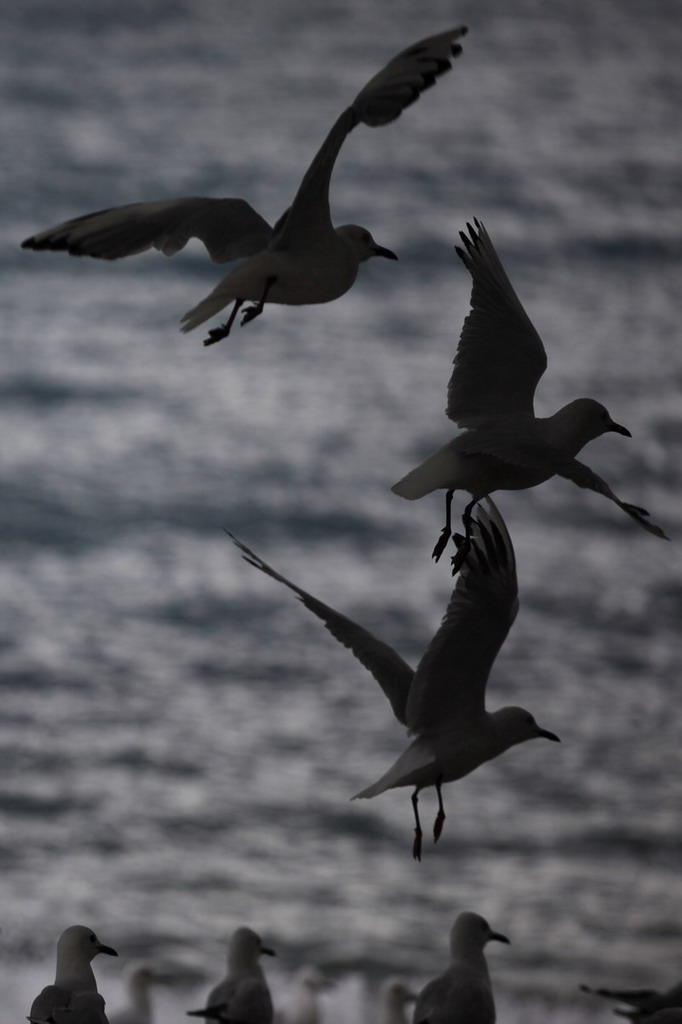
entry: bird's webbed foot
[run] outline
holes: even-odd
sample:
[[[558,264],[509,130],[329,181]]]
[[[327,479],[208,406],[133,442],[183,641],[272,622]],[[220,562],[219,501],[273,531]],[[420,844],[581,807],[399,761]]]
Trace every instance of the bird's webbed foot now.
[[[209,330],[209,337],[203,341],[204,347],[217,343],[228,336],[238,312],[244,300],[242,299],[236,299],[234,303],[229,317],[225,324],[220,325],[216,328]]]
[[[462,519],[465,531],[464,538],[457,534],[453,538],[457,546],[457,553],[451,558],[452,570],[452,575],[455,576],[464,563],[471,549],[472,517],[473,509],[476,503],[477,499],[472,499],[465,508]]]
[[[441,532],[432,552],[432,558],[437,562],[438,562],[446,547],[451,537],[451,529],[450,525],[447,525],[442,528]]]

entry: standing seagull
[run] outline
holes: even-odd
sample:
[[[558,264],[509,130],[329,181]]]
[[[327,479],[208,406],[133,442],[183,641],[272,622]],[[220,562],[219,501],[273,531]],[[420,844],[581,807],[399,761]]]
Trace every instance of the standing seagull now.
[[[242,325],[261,313],[265,302],[295,305],[331,302],[347,292],[354,283],[360,263],[375,255],[398,259],[393,252],[378,245],[366,229],[353,224],[333,228],[329,204],[330,179],[339,150],[350,131],[360,123],[375,127],[391,123],[451,66],[450,58],[462,53],[458,40],[468,31],[462,25],[417,42],[393,58],[362,90],[336,121],[305,174],[291,206],[272,228],[248,203],[241,199],[188,197],[131,204],[75,218],[24,240],[22,248],[57,250],[111,260],[142,252],[153,247],[171,257],[194,236],[204,243],[213,262],[220,263],[243,259],[202,302],[182,316],[183,331],[188,332],[232,303],[232,310],[226,323],[209,331],[205,346],[226,338],[245,299],[256,303],[245,310]]]
[[[104,999],[98,993],[95,977],[91,967],[91,962],[97,954],[102,953],[118,956],[114,949],[101,943],[90,928],[80,925],[72,925],[63,932],[57,943],[57,959],[55,980],[53,984],[45,987],[33,1001],[28,1020],[35,1024],[107,1024]]]
[[[228,946],[227,957],[227,970],[225,978],[210,991],[205,1008],[197,1011],[188,1011],[188,1015],[231,1022],[231,1024],[272,1024],[273,1009],[269,988],[258,959],[264,954],[275,956],[274,951],[262,945],[261,938],[249,927],[240,927],[234,933]]]
[[[495,1024],[496,1015],[491,983],[484,953],[484,948],[488,941],[495,940],[509,944],[509,938],[492,930],[485,919],[473,912],[462,912],[455,921],[450,934],[451,966],[443,973],[428,983],[418,996],[413,1016],[413,1024],[491,1024]]]
[[[463,489],[473,496],[463,516],[468,541],[471,511],[478,500],[499,489],[526,489],[559,475],[610,498],[649,532],[666,539],[663,531],[648,520],[648,511],[618,499],[605,481],[575,457],[588,442],[611,430],[630,438],[629,430],[613,421],[605,407],[591,398],[576,399],[548,418],[535,417],[533,402],[536,387],[548,363],[543,343],[520,302],[483,225],[477,220],[468,227],[469,234],[460,233],[464,246],[455,249],[472,276],[471,309],[464,322],[449,384],[446,415],[466,431],[434,453],[390,488],[397,494],[412,501],[443,487],[446,491],[446,522],[432,555],[438,561],[451,535],[451,503],[454,490]],[[466,543],[452,560],[456,571],[466,553]]]
[[[377,782],[356,794],[354,798],[370,798],[394,787],[413,786],[412,804],[415,818],[414,858],[420,861],[422,832],[418,812],[418,793],[422,788],[435,785],[439,809],[434,825],[434,841],[438,841],[445,817],[441,793],[441,784],[459,779],[514,745],[540,736],[558,742],[558,737],[539,726],[531,714],[520,707],[506,707],[491,713],[485,709],[485,689],[490,670],[517,613],[518,597],[514,552],[506,526],[491,499],[489,514],[481,506],[472,525],[472,543],[439,629],[431,641],[414,672],[389,645],[280,575],[238,540],[231,537],[249,563],[292,589],[309,610],[319,617],[333,636],[349,649],[372,674],[388,698],[397,719],[416,737],[394,764]]]

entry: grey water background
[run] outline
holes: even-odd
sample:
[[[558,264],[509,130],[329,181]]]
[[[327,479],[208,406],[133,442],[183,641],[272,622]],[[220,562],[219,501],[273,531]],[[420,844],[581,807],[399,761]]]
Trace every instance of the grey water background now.
[[[55,938],[68,923],[88,922],[122,957],[94,963],[109,1007],[116,1008],[125,960],[154,957],[203,974],[194,991],[161,994],[165,1021],[179,1021],[222,969],[225,936],[242,922],[257,928],[280,955],[269,971],[278,992],[301,961],[321,963],[341,981],[329,1004],[339,1023],[371,1016],[370,991],[389,972],[420,982],[447,964],[447,931],[460,909],[476,909],[513,942],[488,951],[501,1021],[609,1019],[609,1009],[576,992],[579,981],[666,986],[679,977],[682,939],[679,686],[681,587],[680,352],[682,25],[675,0],[540,2],[282,2],[29,0],[4,10],[2,39],[1,460],[0,971],[5,1021],[25,1016],[34,992],[52,977]],[[415,865],[408,789],[351,804],[348,797],[382,773],[405,742],[376,683],[283,588],[248,567],[222,531],[225,526],[295,581],[375,631],[414,664],[439,621],[453,585],[446,565],[428,557],[442,518],[442,494],[409,504],[390,494],[389,485],[454,431],[443,414],[446,384],[470,290],[470,278],[452,250],[458,231],[473,216],[482,217],[549,352],[536,410],[547,415],[578,394],[598,397],[634,437],[604,436],[583,454],[620,496],[648,507],[673,543],[650,537],[606,500],[556,479],[533,491],[497,495],[517,551],[522,611],[490,677],[489,706],[521,702],[564,742],[520,747],[447,789],[443,839]],[[334,220],[362,222],[401,259],[364,265],[353,291],[332,305],[297,309],[276,307],[211,350],[177,331],[177,320],[223,276],[196,244],[169,261],[156,252],[111,265],[19,250],[22,238],[61,219],[114,204],[183,194],[242,195],[272,222],[289,203],[302,173],[335,117],[388,58],[415,40],[463,21],[471,30],[455,69],[390,127],[355,130],[343,147],[331,186]],[[425,792],[420,807],[429,823],[435,800]]]

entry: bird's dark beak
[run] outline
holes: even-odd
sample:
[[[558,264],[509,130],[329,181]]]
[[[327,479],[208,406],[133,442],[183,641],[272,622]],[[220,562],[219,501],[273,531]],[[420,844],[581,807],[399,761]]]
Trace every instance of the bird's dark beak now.
[[[506,944],[511,944],[510,941],[504,934],[492,931],[488,935],[489,940],[496,940],[502,942]]]
[[[98,953],[103,953],[114,956],[118,956],[117,952],[111,947],[99,943],[98,948]]]
[[[610,431],[616,432],[624,436],[632,438],[631,432],[625,427],[617,423],[612,422],[608,429]]]
[[[262,954],[268,955],[271,956],[276,956],[276,952],[272,949],[267,947],[261,947],[260,952]]]
[[[560,738],[555,734],[548,730],[538,728],[537,736],[556,742],[561,742]]]
[[[372,251],[374,256],[381,256],[390,259],[394,260],[398,260],[398,256],[394,252],[387,248],[380,246],[374,246]]]

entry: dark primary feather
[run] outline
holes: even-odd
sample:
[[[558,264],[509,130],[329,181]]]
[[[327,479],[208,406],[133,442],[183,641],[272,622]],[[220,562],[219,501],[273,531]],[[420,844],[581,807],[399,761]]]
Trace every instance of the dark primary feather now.
[[[358,119],[369,126],[380,126],[392,122],[426,90],[434,85],[438,78],[452,68],[451,58],[456,58],[462,53],[462,47],[456,40],[465,36],[468,30],[464,25],[426,38],[403,50],[369,81],[357,96],[352,105]],[[405,72],[409,66],[409,77]]]

